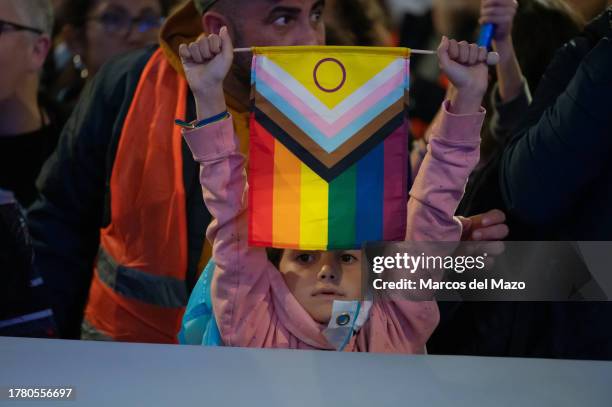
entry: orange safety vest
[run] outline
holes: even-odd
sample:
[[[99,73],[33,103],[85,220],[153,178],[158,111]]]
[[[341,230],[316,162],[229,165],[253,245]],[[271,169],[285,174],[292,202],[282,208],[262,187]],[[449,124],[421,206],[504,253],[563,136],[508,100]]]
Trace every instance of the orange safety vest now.
[[[182,130],[174,124],[174,118],[185,118],[188,89],[186,81],[171,65],[160,49],[153,54],[143,71],[122,129],[110,182],[111,223],[101,231],[100,248],[96,262],[85,315],[86,322],[101,334],[117,341],[159,343],[175,343],[188,297],[185,279],[188,259],[187,220],[182,160]]]

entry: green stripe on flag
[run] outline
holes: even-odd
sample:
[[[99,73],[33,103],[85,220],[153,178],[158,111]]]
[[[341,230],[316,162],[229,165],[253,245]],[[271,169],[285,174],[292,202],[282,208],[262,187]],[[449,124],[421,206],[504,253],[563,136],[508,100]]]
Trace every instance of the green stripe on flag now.
[[[333,180],[329,185],[329,205],[328,214],[329,218],[328,229],[328,247],[330,250],[337,249],[350,249],[355,248],[356,196],[357,168],[355,164],[353,166]]]

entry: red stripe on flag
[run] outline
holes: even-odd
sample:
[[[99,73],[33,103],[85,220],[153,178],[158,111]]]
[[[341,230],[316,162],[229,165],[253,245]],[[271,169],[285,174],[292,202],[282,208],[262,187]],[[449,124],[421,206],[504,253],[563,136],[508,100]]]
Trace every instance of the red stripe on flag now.
[[[250,146],[248,172],[249,190],[249,243],[258,246],[272,246],[273,238],[272,232],[273,212],[274,166],[273,156],[275,140],[268,132],[259,125],[251,113],[250,122]]]

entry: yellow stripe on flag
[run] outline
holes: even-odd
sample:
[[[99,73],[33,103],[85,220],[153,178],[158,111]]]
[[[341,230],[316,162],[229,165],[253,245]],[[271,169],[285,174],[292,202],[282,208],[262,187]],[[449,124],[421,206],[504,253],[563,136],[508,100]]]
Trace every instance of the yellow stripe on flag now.
[[[301,161],[294,155],[281,143],[275,139],[274,153],[274,176],[273,199],[273,217],[272,221],[273,229],[273,242],[275,247],[290,247],[293,245],[297,246],[300,236],[300,207],[301,195],[300,191],[301,165]]]
[[[328,198],[329,188],[328,183],[311,170],[307,165],[301,163],[301,191],[300,238],[300,248],[310,250],[320,250],[326,248],[328,241]]]

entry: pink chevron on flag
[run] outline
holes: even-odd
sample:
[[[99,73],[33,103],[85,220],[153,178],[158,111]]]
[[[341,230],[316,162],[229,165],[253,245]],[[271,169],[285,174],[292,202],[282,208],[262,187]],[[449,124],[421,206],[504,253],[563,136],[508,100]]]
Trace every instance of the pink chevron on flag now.
[[[266,84],[313,124],[328,138],[332,138],[362,115],[399,87],[405,82],[405,73],[401,70],[393,76],[381,86],[377,88],[366,98],[352,109],[348,111],[331,123],[326,122],[320,115],[307,105],[280,81],[264,70],[258,71],[258,80]]]

